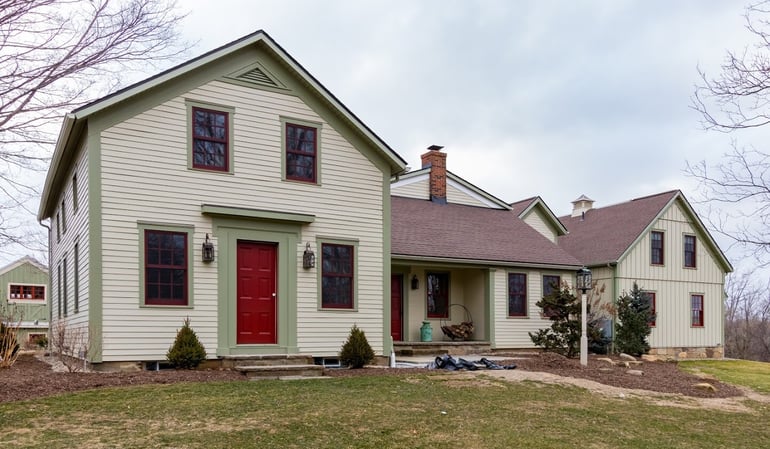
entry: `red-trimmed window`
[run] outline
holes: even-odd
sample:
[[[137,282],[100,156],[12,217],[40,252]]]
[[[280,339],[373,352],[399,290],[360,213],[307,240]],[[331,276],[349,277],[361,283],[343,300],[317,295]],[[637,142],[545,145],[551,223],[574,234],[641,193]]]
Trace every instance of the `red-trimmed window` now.
[[[549,295],[555,290],[560,290],[561,281],[560,276],[554,275],[543,275],[542,280],[542,288],[544,297]]]
[[[286,179],[315,183],[316,182],[317,162],[317,129],[312,127],[286,123]]]
[[[352,309],[354,305],[354,247],[350,245],[323,243],[321,256],[322,274],[322,308]]]
[[[696,237],[693,235],[684,235],[684,266],[688,268],[696,268]]]
[[[652,328],[656,326],[656,292],[644,292],[647,298],[650,306],[650,313],[652,317],[649,324]]]
[[[508,316],[527,316],[527,279],[526,274],[520,273],[508,273]]]
[[[194,168],[221,171],[228,171],[229,151],[229,120],[228,113],[214,110],[192,107],[192,164]]]
[[[704,327],[704,296],[699,294],[692,294],[691,297],[691,325],[694,327]]]
[[[664,265],[664,233],[661,231],[651,231],[650,236],[650,240],[651,244],[650,248],[651,252],[651,259],[650,263],[653,265]]]
[[[188,274],[187,245],[187,234],[180,232],[145,230],[145,305],[165,305],[184,306],[188,305],[187,278]]]
[[[8,300],[13,302],[22,300],[23,301],[45,301],[45,286],[17,284],[10,284],[9,289],[9,295]]]
[[[427,273],[427,280],[426,297],[427,303],[427,316],[430,318],[449,318],[449,273]]]

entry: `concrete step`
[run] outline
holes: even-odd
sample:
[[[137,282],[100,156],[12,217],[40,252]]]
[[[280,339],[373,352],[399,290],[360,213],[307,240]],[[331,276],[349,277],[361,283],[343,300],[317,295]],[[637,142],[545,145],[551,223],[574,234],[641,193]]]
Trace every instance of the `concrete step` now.
[[[234,369],[242,373],[251,379],[264,379],[301,378],[299,377],[310,378],[318,377],[324,375],[324,369],[321,365],[307,364],[296,364],[294,365],[265,365],[237,366]]]

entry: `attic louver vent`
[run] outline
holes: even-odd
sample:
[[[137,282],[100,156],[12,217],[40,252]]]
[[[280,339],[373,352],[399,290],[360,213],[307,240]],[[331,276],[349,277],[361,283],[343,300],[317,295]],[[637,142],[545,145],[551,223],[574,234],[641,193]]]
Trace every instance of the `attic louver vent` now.
[[[240,79],[248,82],[266,85],[273,87],[278,87],[278,85],[261,70],[258,68],[256,68],[243,74],[237,77]]]

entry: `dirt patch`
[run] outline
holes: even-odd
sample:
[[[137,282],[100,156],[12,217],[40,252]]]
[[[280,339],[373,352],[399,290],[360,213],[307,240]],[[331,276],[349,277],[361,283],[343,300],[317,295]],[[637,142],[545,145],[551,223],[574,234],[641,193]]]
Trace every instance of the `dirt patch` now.
[[[473,372],[474,376],[480,373],[511,381],[528,380],[546,383],[575,385],[601,394],[617,397],[662,395],[659,401],[685,403],[685,398],[699,398],[713,400],[724,398],[745,398],[744,391],[736,387],[710,379],[706,380],[678,369],[675,363],[659,362],[645,362],[640,365],[626,368],[619,359],[614,359],[614,364],[591,357],[587,368],[581,367],[578,360],[570,359],[554,354],[544,353],[502,361],[501,365],[518,364],[518,369],[501,371],[481,370]],[[180,382],[243,381],[247,378],[238,372],[229,370],[179,370],[143,371],[122,373],[63,372],[52,369],[51,365],[30,355],[22,355],[10,369],[0,369],[0,402],[15,401],[103,387],[114,387],[147,384],[168,384]],[[326,374],[335,377],[377,375],[406,376],[437,371],[420,368],[366,368],[357,370],[337,369],[327,370]],[[716,391],[697,389],[694,385],[705,381],[714,386]],[[641,375],[628,374],[629,369],[641,371]],[[478,380],[480,386],[491,386]],[[756,393],[750,398],[756,400]]]

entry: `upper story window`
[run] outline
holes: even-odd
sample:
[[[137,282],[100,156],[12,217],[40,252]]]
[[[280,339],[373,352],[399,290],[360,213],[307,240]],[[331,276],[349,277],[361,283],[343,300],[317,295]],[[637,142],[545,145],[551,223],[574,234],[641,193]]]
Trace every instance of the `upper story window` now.
[[[704,296],[700,294],[692,294],[691,297],[691,326],[696,327],[704,327]]]
[[[650,263],[653,265],[664,265],[664,233],[661,231],[651,231],[650,236],[650,252],[651,256]]]
[[[696,268],[696,237],[693,235],[684,235],[684,266],[688,268]]]
[[[349,245],[322,243],[321,260],[322,272],[321,287],[322,293],[321,308],[354,309],[354,246]]]
[[[526,274],[520,273],[508,273],[508,316],[527,316],[527,285],[526,287],[527,278]]]
[[[221,171],[229,171],[230,147],[229,115],[227,112],[197,107],[192,107],[192,168]]]
[[[65,205],[65,201],[63,200],[61,204],[61,219],[62,233],[66,233],[67,228],[66,213]]]
[[[316,128],[307,126],[290,123],[285,124],[286,179],[315,183],[317,182],[317,141],[318,133]]]
[[[187,233],[181,232],[150,230],[145,230],[144,238],[145,246],[144,271],[145,269],[144,284],[145,298],[144,305],[169,305],[188,306],[188,250]]]
[[[449,273],[427,273],[427,286],[426,290],[427,300],[427,316],[430,318],[449,318]]]
[[[60,214],[59,212],[58,212],[57,211],[55,218],[56,235],[56,239],[57,243],[60,242],[61,236]]]
[[[7,298],[9,302],[36,301],[44,302],[46,299],[46,287],[43,285],[17,284],[9,284],[8,292],[9,296]]]
[[[72,178],[72,184],[73,206],[73,212],[77,212],[79,206],[78,201],[78,193],[77,178],[77,174],[75,173]]]

